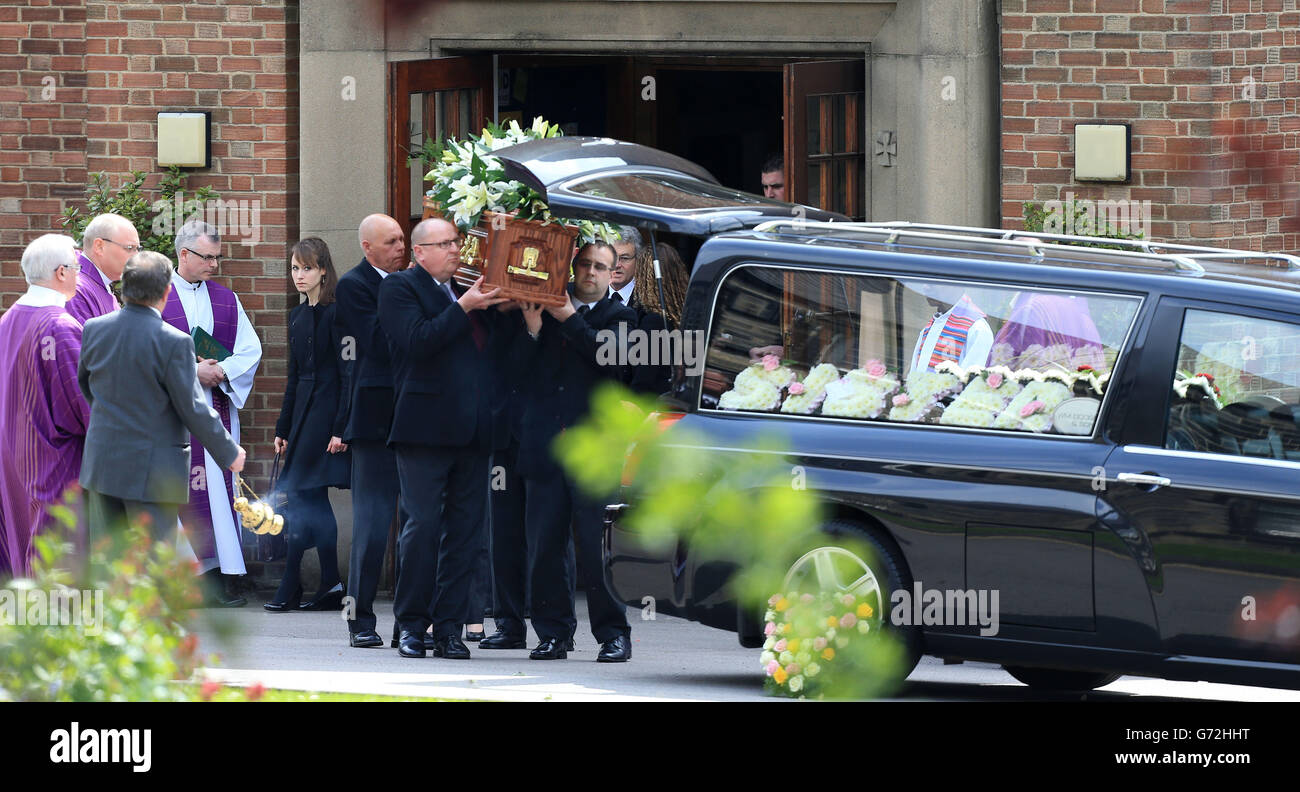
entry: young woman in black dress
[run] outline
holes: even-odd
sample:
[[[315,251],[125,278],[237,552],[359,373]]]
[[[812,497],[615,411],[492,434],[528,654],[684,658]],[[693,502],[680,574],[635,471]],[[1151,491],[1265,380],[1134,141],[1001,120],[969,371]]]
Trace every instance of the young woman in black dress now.
[[[286,520],[288,555],[284,575],[273,599],[263,607],[270,612],[341,609],[344,592],[337,561],[337,524],[327,496],[327,487],[348,488],[350,480],[350,453],[341,439],[347,415],[346,365],[342,340],[334,330],[334,290],[338,279],[325,241],[315,237],[303,239],[292,247],[289,271],[296,289],[307,299],[292,310],[287,323],[290,353],[286,388],[274,438],[275,451],[284,455],[278,488],[289,496]],[[320,589],[310,602],[301,602],[300,564],[305,551],[313,546],[317,549],[321,571]]]

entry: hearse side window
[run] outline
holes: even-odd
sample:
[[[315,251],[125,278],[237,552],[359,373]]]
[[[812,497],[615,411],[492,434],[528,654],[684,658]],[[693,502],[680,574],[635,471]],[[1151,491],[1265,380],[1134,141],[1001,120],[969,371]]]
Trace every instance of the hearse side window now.
[[[728,275],[717,298],[707,354],[701,404],[703,408],[1091,436],[1100,402],[1139,304],[1136,298],[1026,287],[1022,289],[939,279],[855,275],[748,265]]]
[[[1202,310],[1189,310],[1185,312],[1166,434],[1166,448],[1293,461],[1300,461],[1300,327],[1296,324]]]

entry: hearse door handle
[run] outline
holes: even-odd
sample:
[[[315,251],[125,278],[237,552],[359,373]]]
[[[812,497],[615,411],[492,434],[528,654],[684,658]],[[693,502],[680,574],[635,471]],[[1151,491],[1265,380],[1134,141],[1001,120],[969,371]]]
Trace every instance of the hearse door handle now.
[[[1128,473],[1118,473],[1117,480],[1122,483],[1125,483],[1140,487],[1147,487],[1153,490],[1160,487],[1168,487],[1173,483],[1169,478],[1150,474]]]

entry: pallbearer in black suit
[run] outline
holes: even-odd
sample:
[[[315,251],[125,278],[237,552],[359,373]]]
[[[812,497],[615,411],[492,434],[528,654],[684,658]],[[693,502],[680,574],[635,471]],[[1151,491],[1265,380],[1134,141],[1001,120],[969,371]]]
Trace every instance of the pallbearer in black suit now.
[[[572,530],[580,566],[586,571],[586,597],[593,634],[603,646],[597,658],[600,662],[621,662],[630,659],[630,629],[623,605],[612,596],[604,584],[601,544],[603,503],[586,497],[554,462],[550,447],[556,436],[586,416],[592,391],[602,382],[622,379],[620,367],[600,364],[598,331],[609,330],[622,337],[636,322],[633,310],[606,297],[616,254],[610,245],[599,243],[582,246],[573,262],[574,277],[569,302],[559,307],[526,306],[523,311],[527,332],[520,335],[516,348],[525,404],[518,463],[526,482],[526,517],[529,533],[536,535],[536,550],[531,577],[531,609],[533,626],[541,642],[529,657],[540,660],[566,658],[566,645],[576,631],[576,619],[565,557]]]
[[[350,452],[342,440],[348,415],[344,373],[351,363],[343,358],[344,346],[335,322],[337,276],[325,241],[311,236],[295,244],[290,252],[290,274],[296,290],[307,298],[291,311],[288,322],[289,352],[288,378],[274,440],[275,453],[284,455],[278,487],[288,495],[288,556],[285,571],[276,594],[263,608],[272,612],[286,612],[299,607],[305,610],[339,610],[344,592],[337,561],[337,524],[327,495],[327,487],[348,488],[350,481]],[[321,572],[320,588],[310,602],[301,603],[300,563],[305,551],[313,546],[317,551]]]
[[[353,495],[353,535],[347,590],[352,599],[348,625],[351,646],[362,648],[383,646],[377,631],[373,603],[382,570],[389,529],[398,507],[400,493],[395,455],[387,445],[392,420],[394,396],[389,344],[378,318],[378,294],[381,281],[406,266],[404,234],[396,221],[384,214],[367,215],[359,229],[359,239],[365,258],[338,281],[335,320],[346,358],[349,350],[353,353],[350,406],[342,440],[350,446],[352,456],[351,487]]]
[[[467,616],[475,560],[485,542],[484,523],[492,432],[490,391],[494,378],[487,348],[496,314],[483,310],[504,302],[495,289],[484,293],[481,279],[462,294],[457,294],[451,280],[459,264],[460,236],[455,226],[440,218],[422,221],[411,233],[417,267],[391,275],[381,286],[379,300],[380,322],[392,345],[395,404],[389,443],[395,450],[404,506],[409,515],[399,537],[400,566],[394,612],[400,627],[399,652],[404,657],[425,657],[424,632],[430,621],[428,607],[436,585],[437,595],[433,611],[433,654],[438,657],[467,660],[471,655],[458,634]]]

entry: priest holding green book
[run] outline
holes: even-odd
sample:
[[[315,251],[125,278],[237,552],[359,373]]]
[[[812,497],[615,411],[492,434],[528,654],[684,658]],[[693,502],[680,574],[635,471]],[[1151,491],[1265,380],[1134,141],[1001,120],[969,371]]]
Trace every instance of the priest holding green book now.
[[[238,410],[246,404],[261,357],[261,345],[236,294],[212,280],[221,261],[221,240],[216,228],[200,220],[190,220],[174,236],[178,264],[162,320],[195,338],[198,380],[203,393],[236,443],[240,442]],[[231,505],[237,493],[232,476],[192,437],[189,503],[181,510],[181,522],[206,584],[207,605],[237,607],[247,603],[232,590],[232,578],[246,573],[241,545],[240,522]]]

